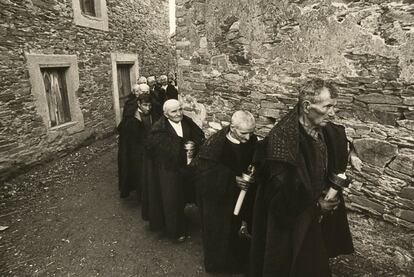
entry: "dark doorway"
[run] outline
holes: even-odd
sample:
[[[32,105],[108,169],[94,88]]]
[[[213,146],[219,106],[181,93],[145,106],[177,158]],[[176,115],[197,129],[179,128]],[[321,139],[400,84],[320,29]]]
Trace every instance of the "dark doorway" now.
[[[117,64],[117,72],[118,88],[119,100],[120,114],[122,115],[124,105],[128,97],[128,96],[131,92],[131,81],[130,74],[133,64]]]

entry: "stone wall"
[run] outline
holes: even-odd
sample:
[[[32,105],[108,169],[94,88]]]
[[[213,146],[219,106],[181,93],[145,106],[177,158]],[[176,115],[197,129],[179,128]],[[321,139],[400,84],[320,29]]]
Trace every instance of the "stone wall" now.
[[[72,0],[0,0],[0,172],[1,179],[21,168],[41,162],[47,159],[63,155],[70,149],[75,147],[86,140],[101,137],[114,131],[115,125],[114,103],[112,94],[111,53],[130,53],[138,55],[139,71],[142,75],[159,75],[175,69],[175,53],[172,45],[168,43],[168,0],[145,0],[123,1],[107,0],[108,31],[104,31],[80,26],[74,24]],[[74,133],[62,132],[52,136],[36,109],[29,76],[26,57],[26,53],[37,54],[76,55],[79,69],[79,87],[76,94],[84,120],[84,128],[79,132]]]
[[[320,77],[333,81],[340,91],[338,121],[346,126],[349,139],[354,142],[355,148],[363,162],[362,172],[348,172],[355,179],[347,192],[349,208],[367,212],[381,217],[385,220],[414,229],[414,52],[414,5],[412,1],[375,1],[324,0],[320,1],[300,0],[178,0],[177,5],[177,28],[176,42],[181,92],[192,96],[205,105],[208,114],[206,128],[210,134],[229,122],[232,111],[239,109],[249,109],[257,118],[259,135],[265,135],[279,118],[296,104],[297,88],[309,77]]]

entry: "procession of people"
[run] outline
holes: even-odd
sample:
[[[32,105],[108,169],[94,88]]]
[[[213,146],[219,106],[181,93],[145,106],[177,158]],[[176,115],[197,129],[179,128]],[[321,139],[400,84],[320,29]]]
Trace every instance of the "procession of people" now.
[[[174,74],[167,74],[156,78],[152,76],[138,80],[125,104],[121,122],[118,127],[119,137],[118,165],[120,198],[128,197],[131,191],[136,191],[141,208],[142,218],[148,222],[150,231],[159,232],[179,243],[183,243],[188,237],[188,223],[184,211],[186,204],[195,204],[200,217],[205,269],[208,273],[237,274],[254,277],[287,276],[331,276],[329,258],[352,253],[354,249],[347,219],[342,191],[350,182],[345,173],[349,160],[358,161],[346,136],[344,127],[331,121],[335,114],[338,93],[335,87],[327,81],[319,79],[311,79],[300,88],[298,102],[292,110],[278,121],[268,134],[260,141],[255,134],[255,117],[248,111],[242,110],[234,111],[229,125],[206,139],[203,131],[191,118],[184,115]]]

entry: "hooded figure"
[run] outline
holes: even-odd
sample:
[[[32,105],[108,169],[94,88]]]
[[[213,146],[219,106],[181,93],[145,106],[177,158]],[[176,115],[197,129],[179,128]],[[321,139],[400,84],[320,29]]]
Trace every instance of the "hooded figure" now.
[[[167,96],[167,92],[166,92],[168,84],[168,80],[166,75],[163,75],[159,76],[153,90],[151,90],[151,97],[152,101],[154,118],[156,121],[163,116],[163,106],[166,100],[168,100]]]

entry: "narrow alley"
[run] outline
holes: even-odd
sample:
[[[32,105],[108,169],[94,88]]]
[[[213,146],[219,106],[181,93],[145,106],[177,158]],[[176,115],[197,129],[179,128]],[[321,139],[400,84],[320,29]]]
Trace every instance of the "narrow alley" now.
[[[140,209],[132,194],[128,199],[120,199],[118,195],[116,157],[117,150],[115,135],[84,147],[62,158],[32,169],[16,178],[8,181],[1,191],[1,206],[0,225],[4,230],[0,232],[0,276],[209,276],[203,270],[201,240],[195,207],[188,207],[187,214],[191,220],[191,237],[184,244],[178,244],[148,231],[144,221],[140,217]],[[413,246],[413,234],[407,230],[358,214],[351,213],[349,217],[355,241],[356,254],[333,260],[332,265],[334,276],[410,276],[412,261],[409,260]]]

